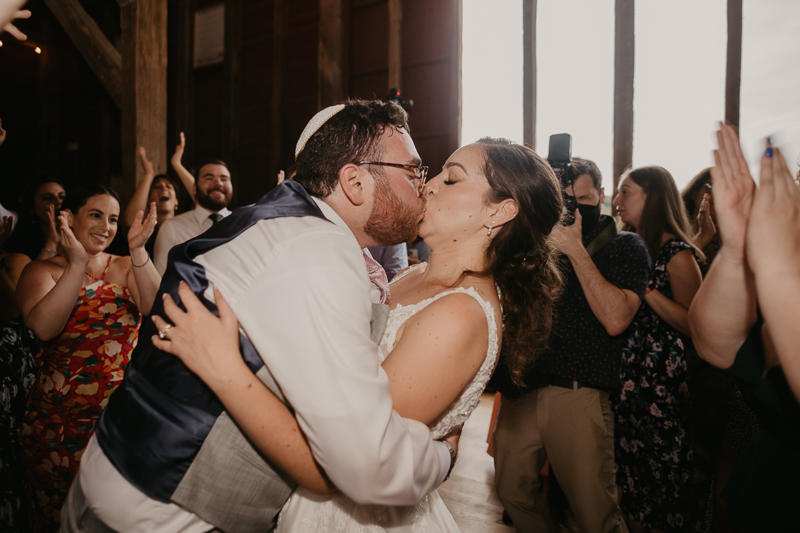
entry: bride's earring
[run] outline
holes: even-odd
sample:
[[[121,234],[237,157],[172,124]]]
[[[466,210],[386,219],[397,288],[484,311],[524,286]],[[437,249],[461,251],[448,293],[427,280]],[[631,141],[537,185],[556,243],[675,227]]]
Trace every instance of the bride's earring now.
[[[492,230],[495,223],[496,222],[492,221],[487,231],[487,236],[491,236]]]

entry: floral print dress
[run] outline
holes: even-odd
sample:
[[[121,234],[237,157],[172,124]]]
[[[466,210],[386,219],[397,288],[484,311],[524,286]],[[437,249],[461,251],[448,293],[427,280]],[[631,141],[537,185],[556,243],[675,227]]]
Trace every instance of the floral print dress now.
[[[33,333],[26,328],[20,318],[8,321],[0,320],[0,531],[28,531],[28,509],[23,480],[23,469],[20,457],[20,428],[28,394],[35,378],[35,365],[34,354],[38,351]]]
[[[82,454],[94,430],[94,426],[113,391],[119,386],[137,340],[141,316],[127,287],[104,280],[108,264],[102,277],[81,289],[76,304],[60,337],[41,344],[36,380],[29,395],[22,430],[23,459],[30,488],[34,531],[58,531],[61,507],[76,476]]]
[[[644,301],[627,332],[628,338],[623,350],[621,365],[621,389],[613,392],[610,398],[615,414],[615,455],[617,467],[617,484],[622,492],[621,508],[651,531],[675,532],[701,530],[703,520],[692,490],[693,451],[687,430],[690,405],[687,382],[688,376],[684,336],[660,318]],[[658,290],[668,298],[673,297],[666,265],[678,252],[693,248],[679,239],[670,239],[660,248],[649,287]]]

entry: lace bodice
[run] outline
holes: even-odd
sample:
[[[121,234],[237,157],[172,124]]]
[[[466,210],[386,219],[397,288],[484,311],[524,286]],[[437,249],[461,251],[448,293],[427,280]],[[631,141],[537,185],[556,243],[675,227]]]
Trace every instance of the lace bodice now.
[[[455,293],[464,293],[473,297],[481,306],[486,316],[489,334],[488,339],[488,346],[486,358],[476,374],[452,404],[433,422],[429,426],[433,439],[439,439],[449,434],[452,428],[464,423],[480,402],[480,397],[493,372],[498,352],[498,334],[492,305],[483,299],[473,287],[467,288],[458,288],[442,292],[432,297],[408,306],[397,305],[390,313],[384,334],[379,346],[380,350],[380,363],[384,361],[395,345],[397,333],[402,325],[415,314],[440,298]],[[425,267],[427,262],[411,267],[394,278],[392,284],[398,281],[411,272]]]

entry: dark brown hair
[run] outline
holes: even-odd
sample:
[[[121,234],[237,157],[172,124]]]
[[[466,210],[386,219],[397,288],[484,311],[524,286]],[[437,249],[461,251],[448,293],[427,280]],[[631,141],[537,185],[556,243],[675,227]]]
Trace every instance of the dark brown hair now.
[[[555,261],[555,252],[549,239],[550,232],[561,220],[563,204],[560,184],[548,163],[530,149],[507,140],[485,137],[476,142],[485,149],[484,173],[490,186],[487,202],[495,203],[509,198],[515,200],[519,208],[517,216],[498,229],[486,252],[488,268],[484,275],[492,274],[500,294],[504,327],[503,350],[512,381],[521,387],[525,370],[546,348],[551,331],[555,297],[560,293],[563,282]]]
[[[698,190],[711,181],[711,175],[710,168],[706,168],[700,172],[686,185],[681,193],[682,198],[687,211],[688,216],[691,218],[695,212],[695,197]]]
[[[635,228],[627,224],[623,224],[622,229],[628,231],[634,231],[642,237],[648,248],[654,263],[658,257],[662,239],[665,233],[672,233],[682,240],[692,246],[699,261],[704,261],[705,257],[702,251],[695,243],[685,207],[674,180],[670,173],[665,168],[658,166],[645,166],[626,172],[621,179],[627,176],[644,190],[646,197],[640,221],[639,227]]]
[[[594,187],[600,194],[602,187],[602,176],[600,170],[594,162],[590,160],[579,158],[573,158],[567,168],[567,172],[569,173],[572,180],[576,180],[583,175],[589,175],[593,182]]]
[[[339,170],[345,165],[365,160],[379,160],[381,147],[377,141],[387,127],[394,127],[409,133],[407,113],[398,105],[383,101],[350,100],[345,103],[345,108],[338,112],[322,125],[308,140],[304,148],[297,158],[297,172],[293,180],[299,183],[313,196],[324,198],[331,194],[337,186]]]

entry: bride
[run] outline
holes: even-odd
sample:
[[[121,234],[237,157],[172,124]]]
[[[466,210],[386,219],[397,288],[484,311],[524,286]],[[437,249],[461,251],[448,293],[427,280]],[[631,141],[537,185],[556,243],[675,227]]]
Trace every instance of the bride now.
[[[494,369],[501,344],[513,379],[519,381],[526,364],[542,350],[550,331],[553,296],[562,286],[548,237],[563,213],[560,187],[549,165],[531,150],[502,139],[486,138],[453,152],[440,174],[426,184],[427,209],[418,230],[431,250],[430,260],[398,274],[391,284],[391,312],[379,349],[379,359],[390,380],[394,408],[401,416],[427,423],[435,439],[443,438],[468,419]],[[289,499],[279,517],[278,532],[434,531],[451,532],[460,531],[436,491],[424,496],[417,505],[408,507],[360,505],[334,490],[307,447],[300,452],[286,443],[300,431],[290,411],[264,387],[264,405],[242,405],[227,394],[219,398],[237,421],[249,420],[243,429],[257,446],[301,485]],[[179,291],[187,312],[181,311],[167,295],[164,308],[172,323],[168,341],[153,337],[156,347],[176,355],[216,393],[219,382],[232,382],[245,365],[238,350],[238,328],[236,318],[219,291],[214,291],[220,317],[210,314],[184,284]],[[283,422],[276,433],[273,405],[278,404]],[[161,331],[167,322],[154,315],[155,324]],[[271,420],[270,427],[252,422],[258,418]]]

